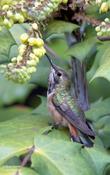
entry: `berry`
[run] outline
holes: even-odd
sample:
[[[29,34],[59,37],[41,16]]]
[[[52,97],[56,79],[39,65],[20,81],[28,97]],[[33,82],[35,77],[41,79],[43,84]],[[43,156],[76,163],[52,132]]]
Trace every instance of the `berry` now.
[[[69,0],[62,0],[62,1],[65,5],[68,1]]]
[[[107,2],[103,2],[101,5],[100,9],[100,13],[106,13],[109,9],[108,3]]]
[[[5,4],[7,5],[5,5],[1,8],[4,10],[8,10],[9,9],[9,5]]]
[[[33,22],[32,27],[34,30],[38,30],[38,26],[35,22],[34,24]]]
[[[25,33],[21,35],[20,38],[20,39],[22,43],[26,43],[27,42],[29,37],[27,33]]]
[[[7,17],[11,18],[13,15],[12,11],[8,10],[10,11],[7,11]]]
[[[96,32],[99,32],[100,30],[100,26],[98,26],[95,28]]]
[[[32,46],[36,46],[40,47],[43,46],[44,43],[42,39],[38,38],[36,38],[32,37],[28,39],[29,45]]]
[[[97,35],[98,36],[102,36],[102,32],[98,32]]]
[[[110,22],[109,18],[105,18],[105,20],[104,21],[108,23]]]

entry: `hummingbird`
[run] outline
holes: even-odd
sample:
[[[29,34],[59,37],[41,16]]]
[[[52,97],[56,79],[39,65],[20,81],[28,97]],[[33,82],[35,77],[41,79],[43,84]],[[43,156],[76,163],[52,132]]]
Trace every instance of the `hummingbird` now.
[[[84,111],[88,110],[89,108],[88,96],[87,91],[87,85],[86,81],[84,64],[83,64],[76,58],[72,57],[71,60],[72,70],[72,74],[71,76],[64,70],[60,67],[54,64],[51,59],[47,56],[49,61],[51,65],[51,69],[48,80],[47,100],[47,104],[50,114],[52,115],[55,126],[61,126],[68,127],[70,132],[71,140],[72,140],[81,144],[84,146],[88,147],[92,147],[94,143],[95,135],[95,133],[91,125],[87,120],[85,116]]]

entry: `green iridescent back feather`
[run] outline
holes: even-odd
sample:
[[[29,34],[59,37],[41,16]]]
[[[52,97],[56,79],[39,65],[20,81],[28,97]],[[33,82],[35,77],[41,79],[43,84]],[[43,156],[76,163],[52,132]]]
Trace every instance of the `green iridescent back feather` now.
[[[71,93],[70,88],[65,87],[59,84],[60,85],[57,85],[55,94],[53,98],[54,103],[59,105],[63,103],[65,103],[69,106],[71,110],[77,114],[81,113],[80,112],[80,108],[79,108],[76,100],[75,97],[71,96]]]

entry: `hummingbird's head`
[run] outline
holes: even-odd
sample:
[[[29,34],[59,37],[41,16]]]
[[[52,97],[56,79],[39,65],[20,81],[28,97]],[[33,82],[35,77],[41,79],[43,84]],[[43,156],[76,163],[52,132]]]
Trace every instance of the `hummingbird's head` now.
[[[69,86],[70,82],[69,84],[70,80],[68,74],[62,69],[59,67],[53,64],[51,67],[51,71],[49,75],[49,91],[51,92],[59,86],[60,87],[61,86],[65,87],[65,88]]]
[[[48,84],[48,93],[54,92],[52,91],[56,89],[56,87],[61,86],[65,87],[63,88],[69,87],[70,83],[70,79],[68,75],[63,69],[59,67],[54,64],[53,63],[51,59],[50,59],[48,55],[46,55],[48,60],[51,65],[51,70],[49,75]]]

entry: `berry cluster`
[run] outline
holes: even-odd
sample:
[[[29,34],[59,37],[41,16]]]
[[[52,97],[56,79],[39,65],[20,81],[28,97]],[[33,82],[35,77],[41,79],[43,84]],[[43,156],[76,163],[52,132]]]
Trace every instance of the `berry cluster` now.
[[[99,37],[102,36],[110,36],[110,22],[109,18],[105,18],[105,19],[100,25],[95,28],[95,29],[97,33],[98,38]]]
[[[18,48],[19,52],[18,56],[11,59],[11,63],[7,65],[2,65],[0,66],[0,70],[4,73],[7,78],[14,81],[15,82],[19,83],[23,83],[30,79],[32,73],[36,71],[36,65],[39,61],[39,60],[45,53],[44,43],[42,39],[41,40],[41,35],[39,31],[37,23],[42,24],[42,21],[46,20],[47,18],[51,16],[52,13],[58,10],[59,6],[61,3],[65,4],[69,1],[67,0],[19,0],[13,1],[15,0],[0,0],[0,32],[4,26],[8,28],[10,28],[16,23],[23,23],[28,20],[31,22],[37,20],[35,21],[37,22],[32,24],[32,29],[27,33],[22,34],[21,37],[21,44]]]
[[[25,3],[25,1],[23,0],[14,1],[10,0],[4,1],[2,0],[0,3],[0,17],[1,15],[0,20],[0,29],[1,31],[4,26],[8,28],[11,28],[12,27],[14,23],[22,23],[26,20],[29,19],[29,15],[28,17],[27,12],[25,8],[24,9]]]
[[[63,3],[65,4],[69,1],[67,0],[47,0],[43,1],[41,0],[39,1],[37,0],[32,8],[28,9],[29,13],[29,17],[30,15],[31,17],[36,19],[38,21],[42,21],[46,19],[48,17],[50,17],[53,12],[57,11],[60,4]]]
[[[32,24],[32,28],[29,33],[30,34],[25,33],[21,35],[21,44],[18,49],[19,49],[19,54],[18,56],[11,59],[11,63],[10,63],[7,65],[1,65],[2,70],[4,70],[5,75],[9,80],[13,80],[15,82],[20,83],[24,83],[30,79],[32,73],[36,71],[36,66],[39,61],[40,58],[45,54],[44,43],[42,39],[40,37],[38,33],[38,27],[36,23],[34,23]]]

